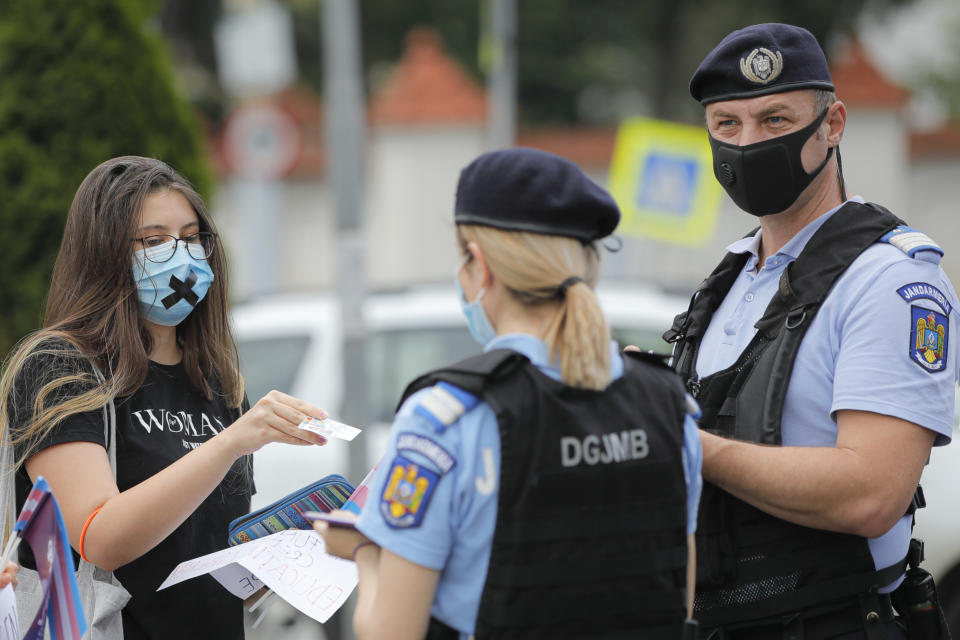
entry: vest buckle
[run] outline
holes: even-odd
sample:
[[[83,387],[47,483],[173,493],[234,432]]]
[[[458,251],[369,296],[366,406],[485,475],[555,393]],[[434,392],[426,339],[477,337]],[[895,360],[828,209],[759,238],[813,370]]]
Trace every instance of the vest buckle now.
[[[785,327],[789,330],[793,330],[801,326],[806,319],[807,311],[805,307],[797,307],[788,312],[785,321]]]

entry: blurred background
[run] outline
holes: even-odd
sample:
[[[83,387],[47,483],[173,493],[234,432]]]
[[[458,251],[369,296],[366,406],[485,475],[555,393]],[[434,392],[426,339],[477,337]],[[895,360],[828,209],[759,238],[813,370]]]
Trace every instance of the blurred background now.
[[[9,0],[0,13],[0,355],[41,322],[43,302],[69,204],[82,178],[102,160],[127,153],[162,158],[192,180],[209,203],[228,253],[235,325],[251,401],[273,387],[302,396],[366,431],[349,447],[336,443],[310,454],[266,447],[256,458],[259,507],[327,473],[341,472],[357,483],[379,456],[386,426],[405,383],[430,368],[474,352],[451,287],[456,260],[451,213],[457,176],[463,166],[482,151],[512,145],[534,146],[567,157],[615,194],[624,213],[619,251],[607,253],[600,294],[618,341],[666,351],[659,337],[730,243],[755,223],[735,208],[713,180],[701,109],[686,93],[687,81],[700,60],[730,30],[761,21],[791,22],[809,28],[827,51],[834,81],[850,115],[842,149],[848,191],[884,205],[938,241],[946,250],[943,266],[956,283],[960,277],[960,4],[953,0],[672,0]],[[916,516],[949,614],[960,633],[960,522],[949,493],[960,475],[950,447],[935,452],[924,481],[930,506]],[[280,603],[248,637],[351,637],[340,614],[323,627]]]

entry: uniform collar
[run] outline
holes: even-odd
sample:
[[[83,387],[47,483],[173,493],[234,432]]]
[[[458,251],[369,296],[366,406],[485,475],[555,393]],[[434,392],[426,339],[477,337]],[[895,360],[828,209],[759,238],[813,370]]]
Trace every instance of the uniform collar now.
[[[559,363],[550,360],[547,343],[529,334],[513,333],[498,336],[485,345],[484,352],[488,352],[495,349],[510,349],[520,353],[529,359],[533,364],[553,378],[559,380],[560,376]],[[623,364],[618,345],[615,341],[611,341],[610,347],[611,353],[611,379],[617,379],[623,375]]]
[[[484,351],[488,352],[497,349],[510,349],[518,352],[525,356],[535,365],[541,368],[555,368],[549,358],[547,344],[541,340],[531,335],[519,333],[499,335],[485,345]]]
[[[776,256],[783,256],[792,260],[797,258],[815,233],[836,211],[849,202],[864,203],[864,199],[860,196],[853,196],[849,200],[817,217],[809,223],[796,234],[777,252]],[[762,230],[758,229],[754,235],[742,238],[730,244],[726,248],[728,252],[739,254],[747,253],[751,254],[746,266],[748,270],[753,269],[758,261],[759,251],[762,235]]]

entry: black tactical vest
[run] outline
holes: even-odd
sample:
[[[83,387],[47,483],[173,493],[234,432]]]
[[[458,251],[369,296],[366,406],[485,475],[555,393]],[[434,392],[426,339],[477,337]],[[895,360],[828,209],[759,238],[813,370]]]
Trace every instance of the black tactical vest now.
[[[757,326],[757,334],[732,366],[700,380],[695,369],[699,345],[712,317],[746,263],[747,255],[729,254],[695,292],[688,310],[677,316],[673,327],[663,337],[674,346],[674,366],[702,407],[701,428],[728,438],[775,445],[781,445],[780,425],[785,395],[801,340],[832,286],[857,256],[902,222],[881,206],[848,202],[827,220],[810,240],[797,259],[784,270],[777,291]],[[803,527],[768,515],[705,481],[697,526],[697,587],[695,609],[701,628],[772,617],[849,600],[897,578],[904,568],[901,564],[876,572],[865,538]]]
[[[518,352],[497,349],[427,375],[410,384],[403,397],[443,380],[483,398],[497,415],[501,442],[501,468],[498,495],[498,512],[487,576],[479,608],[475,636],[479,638],[680,638],[685,611],[686,523],[686,490],[682,462],[685,396],[681,381],[655,356],[624,357],[624,375],[601,391],[574,388],[548,377]],[[429,638],[449,637],[434,620]]]

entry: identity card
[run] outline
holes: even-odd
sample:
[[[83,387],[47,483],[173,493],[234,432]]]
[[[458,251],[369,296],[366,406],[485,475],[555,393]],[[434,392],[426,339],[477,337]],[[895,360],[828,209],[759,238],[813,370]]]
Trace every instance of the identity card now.
[[[308,416],[297,427],[327,437],[331,437],[347,441],[352,441],[357,435],[361,433],[360,429],[329,419],[322,420]]]

